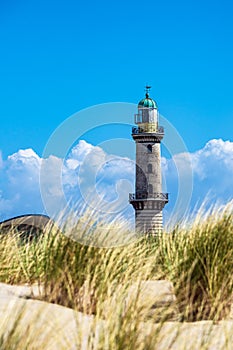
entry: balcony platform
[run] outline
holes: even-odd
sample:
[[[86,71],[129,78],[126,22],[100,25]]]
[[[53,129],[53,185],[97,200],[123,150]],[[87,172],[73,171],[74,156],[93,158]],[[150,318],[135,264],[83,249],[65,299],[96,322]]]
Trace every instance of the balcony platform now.
[[[130,193],[129,196],[129,200],[130,202],[134,201],[151,200],[157,200],[161,201],[168,202],[168,193],[159,193],[155,192],[157,193]]]

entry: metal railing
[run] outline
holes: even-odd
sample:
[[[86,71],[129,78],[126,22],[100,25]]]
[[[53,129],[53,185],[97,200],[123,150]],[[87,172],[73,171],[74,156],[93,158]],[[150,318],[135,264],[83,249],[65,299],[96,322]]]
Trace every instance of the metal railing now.
[[[145,193],[129,193],[129,201],[144,199],[155,199],[164,200],[168,201],[168,193],[147,193],[143,192]]]
[[[132,134],[138,134],[150,131],[149,129],[144,127],[145,128],[139,127],[132,127]],[[154,133],[163,134],[164,134],[164,127],[162,126],[160,126],[156,129],[158,130],[153,131]]]

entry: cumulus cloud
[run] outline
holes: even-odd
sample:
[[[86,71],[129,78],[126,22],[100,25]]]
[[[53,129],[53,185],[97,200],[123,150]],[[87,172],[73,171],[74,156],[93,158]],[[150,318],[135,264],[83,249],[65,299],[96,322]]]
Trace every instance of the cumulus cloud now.
[[[232,199],[233,193],[233,142],[228,141],[224,141],[221,139],[213,139],[206,144],[204,148],[191,155],[194,174],[194,178],[195,190],[193,196],[193,201],[197,201],[201,202],[204,196],[208,195],[212,203],[213,202],[225,202]]]
[[[129,159],[107,154],[99,147],[91,145],[84,141],[79,141],[64,160],[51,155],[51,156],[45,159],[40,158],[32,149],[21,150],[9,156],[3,163],[0,173],[0,221],[12,216],[30,213],[46,213],[55,218],[61,211],[66,210],[75,209],[82,204],[86,206],[98,207],[102,215],[107,214],[117,215],[122,212],[126,218],[133,218],[133,210],[128,203],[128,193],[133,191],[134,163]]]
[[[92,204],[99,207],[101,211],[115,215],[122,213],[126,219],[133,218],[133,209],[128,203],[128,193],[134,191],[134,163],[130,159],[107,154],[102,148],[89,144],[82,140],[75,146],[64,160],[51,156],[46,159],[40,158],[32,149],[20,150],[4,160],[0,159],[0,220],[6,219],[12,216],[30,213],[45,213],[45,206],[43,200],[47,203],[47,206],[54,209],[54,213],[60,209],[65,203],[73,207],[78,203]],[[209,141],[203,148],[193,153],[177,154],[171,159],[162,158],[163,178],[166,185],[164,190],[170,192],[170,202],[166,207],[166,215],[167,219],[173,211],[179,191],[180,184],[186,181],[190,175],[190,168],[186,165],[191,164],[191,176],[193,173],[193,188],[190,209],[194,208],[197,203],[201,204],[208,194],[212,204],[218,201],[225,202],[232,198],[233,192],[233,142],[214,139]],[[42,201],[41,195],[41,186],[44,190]],[[41,168],[45,169],[41,177]],[[181,198],[186,195],[184,189]]]
[[[103,151],[100,147],[91,145],[81,140],[76,147],[70,153],[64,163],[63,174],[63,187],[66,197],[67,202],[71,203],[73,207],[82,200],[84,203],[92,208],[97,207],[101,215],[112,216],[121,214],[128,218],[133,218],[132,208],[128,205],[128,193],[133,191],[134,170],[135,166],[133,162],[127,158],[110,155]]]
[[[189,166],[190,163],[193,176],[193,184],[192,195],[189,209],[191,211],[195,208],[200,207],[205,201],[208,207],[216,203],[223,204],[232,199],[233,195],[233,142],[228,141],[224,141],[221,139],[213,139],[206,143],[206,145],[201,149],[192,153],[185,153],[174,155],[173,159],[163,160],[164,168],[164,175],[167,181],[167,187],[171,195],[171,201],[170,206],[174,205],[174,198],[173,193],[177,194],[178,188],[178,181],[179,175],[182,179],[190,171]],[[179,168],[180,174],[177,173],[177,167]]]
[[[31,149],[20,150],[12,155],[8,156],[7,160],[3,161],[0,171],[0,219],[2,220],[14,215],[18,215],[29,212],[34,213],[41,212],[43,208],[40,197],[39,182],[39,172],[41,160],[37,154]]]

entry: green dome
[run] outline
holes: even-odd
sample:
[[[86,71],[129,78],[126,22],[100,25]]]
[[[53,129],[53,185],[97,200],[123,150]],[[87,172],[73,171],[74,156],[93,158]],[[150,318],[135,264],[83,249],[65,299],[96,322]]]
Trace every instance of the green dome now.
[[[150,98],[148,93],[146,93],[146,97],[139,102],[138,105],[139,108],[153,108],[157,109],[157,107],[156,102],[152,99]]]

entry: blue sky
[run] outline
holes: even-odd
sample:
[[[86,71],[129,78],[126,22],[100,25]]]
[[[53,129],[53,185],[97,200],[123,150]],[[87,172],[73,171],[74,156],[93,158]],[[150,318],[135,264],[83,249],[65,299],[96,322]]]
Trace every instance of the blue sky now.
[[[119,1],[115,2],[99,1],[82,2],[73,0],[61,1],[10,1],[2,0],[0,4],[0,28],[1,44],[0,67],[0,148],[3,160],[20,150],[31,148],[41,158],[46,143],[53,131],[68,117],[78,111],[97,104],[112,102],[136,103],[144,96],[144,86],[149,83],[153,87],[150,95],[156,99],[161,113],[173,124],[184,140],[189,152],[194,153],[204,148],[206,143],[213,139],[232,140],[233,112],[232,90],[233,86],[233,27],[232,23],[233,5],[231,0],[205,1],[170,1]],[[109,129],[103,131],[108,138]],[[91,137],[94,144],[95,135]],[[125,130],[121,129],[125,138]]]
[[[220,137],[227,140],[233,136],[231,130],[233,110],[232,96],[233,76],[233,27],[232,23],[233,5],[231,0],[207,1],[119,1],[115,2],[99,1],[82,2],[69,0],[65,1],[3,1],[0,6],[0,26],[1,44],[0,67],[0,105],[1,127],[0,136],[2,153],[6,156],[20,148],[32,147],[40,155],[50,134],[64,119],[81,109],[104,102],[126,102],[137,103],[144,93],[144,84],[149,83],[153,86],[152,95],[157,100],[161,113],[174,124],[184,139],[191,152],[203,146],[209,139]]]

